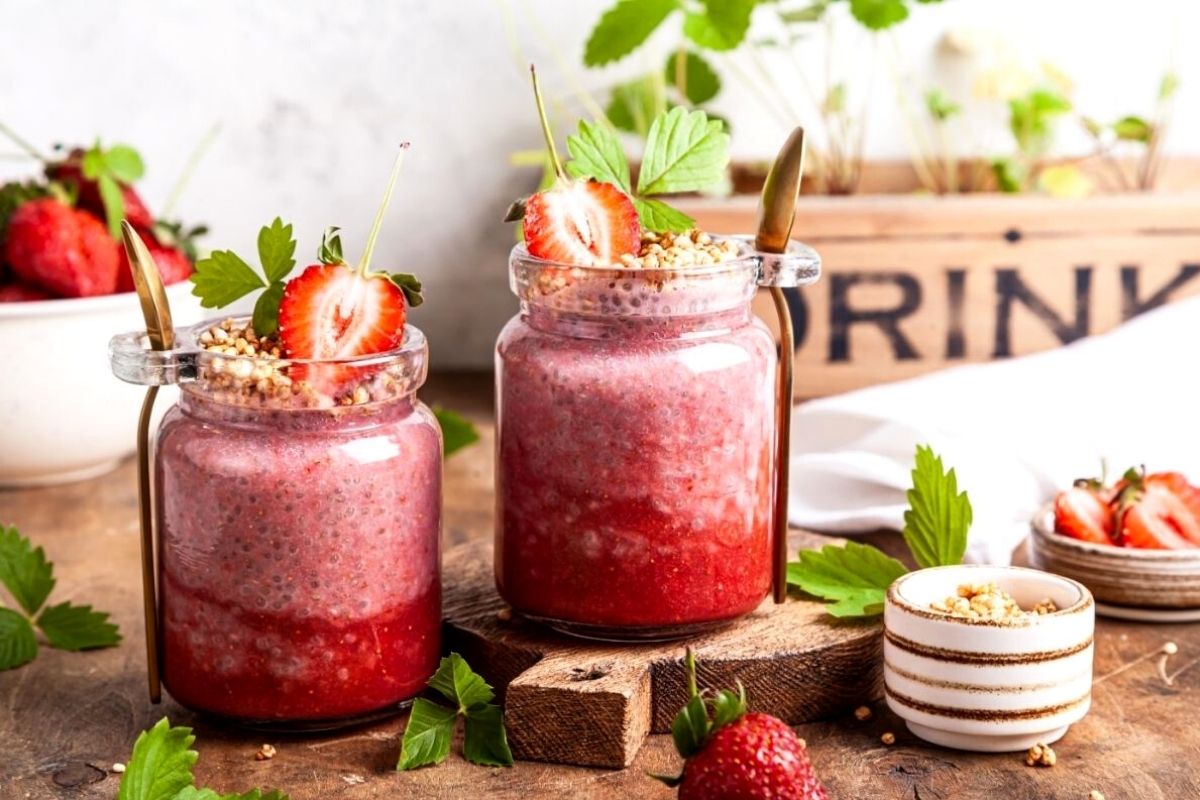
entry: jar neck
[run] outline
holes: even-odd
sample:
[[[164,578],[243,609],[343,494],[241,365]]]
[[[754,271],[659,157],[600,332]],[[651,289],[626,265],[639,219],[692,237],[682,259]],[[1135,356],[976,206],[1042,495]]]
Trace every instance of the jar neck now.
[[[291,434],[308,434],[336,431],[340,432],[369,428],[401,421],[414,412],[417,403],[415,392],[357,405],[343,405],[321,408],[301,408],[266,405],[253,405],[217,399],[194,384],[186,384],[181,387],[178,404],[182,413],[199,421],[210,424],[264,432],[283,432]]]
[[[728,309],[698,313],[632,315],[609,311],[583,312],[577,310],[567,311],[551,308],[536,302],[522,301],[520,314],[523,322],[537,330],[567,337],[589,339],[672,339],[720,333],[741,327],[750,323],[752,316],[750,302],[740,303]]]

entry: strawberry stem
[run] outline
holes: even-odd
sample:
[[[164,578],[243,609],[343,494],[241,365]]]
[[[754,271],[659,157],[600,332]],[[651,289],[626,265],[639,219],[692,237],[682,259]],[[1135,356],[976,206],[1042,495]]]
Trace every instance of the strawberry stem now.
[[[557,177],[564,180],[566,176],[557,152],[552,131],[548,119],[540,89],[535,67],[532,63],[530,69],[531,77],[539,119],[552,163]]]
[[[692,650],[689,646],[686,650],[685,661],[685,666],[688,684],[689,698],[694,697],[698,694],[698,690],[696,674],[696,661]]]
[[[366,275],[377,239],[398,177],[403,163],[405,153],[409,145],[408,141],[400,144],[400,150],[395,159],[384,196],[376,215],[363,252],[357,272],[361,277]]]
[[[0,132],[31,157],[44,163],[49,163],[49,159],[41,154],[34,146],[21,137],[4,123],[0,122]]]

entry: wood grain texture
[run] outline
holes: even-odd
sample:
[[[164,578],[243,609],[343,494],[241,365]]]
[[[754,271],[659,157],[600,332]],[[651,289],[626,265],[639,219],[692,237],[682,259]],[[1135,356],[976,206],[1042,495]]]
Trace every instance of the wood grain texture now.
[[[473,767],[454,754],[441,766],[403,774],[394,771],[404,719],[394,719],[332,736],[269,738],[279,752],[270,762],[253,760],[264,735],[214,726],[168,701],[155,708],[147,702],[141,641],[134,469],[131,462],[108,476],[84,483],[48,489],[0,491],[0,522],[16,525],[46,549],[58,572],[54,598],[90,602],[113,613],[126,638],[118,648],[83,654],[43,649],[31,665],[0,674],[0,799],[11,800],[113,800],[119,780],[111,765],[126,761],[137,733],[167,714],[174,723],[196,725],[199,781],[225,792],[257,785],[283,786],[295,800],[459,800],[463,798],[616,800],[626,798],[669,800],[675,793],[644,774],[677,772],[681,765],[668,735],[650,735],[629,768],[615,771],[520,761],[512,770]],[[1096,631],[1096,683],[1092,711],[1055,746],[1060,761],[1054,769],[1032,770],[1017,756],[961,753],[925,745],[906,733],[897,719],[877,704],[875,719],[861,724],[850,715],[797,727],[833,800],[1082,800],[1095,788],[1113,800],[1177,800],[1200,797],[1200,730],[1194,718],[1200,695],[1200,625],[1143,625],[1100,619]],[[446,467],[446,545],[492,536],[491,427],[482,442],[449,460]],[[426,397],[462,411],[478,422],[490,421],[490,375],[432,379]],[[1158,673],[1154,653],[1168,640],[1179,646],[1167,665],[1168,674],[1181,670],[1168,685]],[[888,533],[869,538],[895,555],[903,549],[898,536]],[[890,748],[879,743],[883,731],[894,731],[898,741]]]
[[[493,587],[491,543],[482,540],[457,547],[444,557],[446,642],[504,692],[510,742],[518,759],[616,768],[631,764],[647,733],[665,733],[687,697],[682,642],[617,646],[593,644],[555,633],[511,614]],[[819,603],[792,597],[780,606],[767,599],[755,612],[722,630],[687,641],[698,658],[700,685],[716,689],[744,684],[750,705],[795,724],[845,712],[880,696],[881,637],[878,622],[834,622]],[[790,543],[793,550],[830,540],[796,531]]]

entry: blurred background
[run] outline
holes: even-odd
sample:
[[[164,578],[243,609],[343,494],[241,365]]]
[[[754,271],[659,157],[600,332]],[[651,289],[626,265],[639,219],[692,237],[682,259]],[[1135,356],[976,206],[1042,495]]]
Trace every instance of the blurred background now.
[[[277,214],[297,225],[301,257],[313,254],[325,225],[341,225],[350,257],[361,248],[398,142],[413,143],[374,263],[382,268],[417,272],[426,282],[428,302],[413,317],[431,339],[435,366],[489,367],[494,336],[516,306],[507,286],[505,259],[515,234],[500,218],[511,201],[535,187],[540,173],[513,154],[538,149],[540,140],[525,64],[537,61],[561,138],[592,106],[610,104],[611,87],[657,71],[681,41],[679,20],[669,20],[630,55],[596,70],[583,65],[584,42],[611,0],[463,0],[444,2],[362,0],[243,3],[227,0],[93,2],[5,0],[0,40],[0,120],[37,145],[122,141],[140,149],[148,169],[138,187],[153,209],[162,205],[192,151],[215,125],[220,130],[174,209],[175,215],[211,226],[204,247],[252,251],[256,231]],[[956,110],[941,134],[952,136],[955,157],[994,157],[1015,150],[1007,101],[1037,85],[1050,85],[1072,105],[1071,115],[1110,123],[1130,115],[1152,120],[1164,76],[1175,76],[1172,118],[1159,146],[1167,156],[1200,154],[1199,51],[1187,40],[1200,26],[1200,5],[1168,0],[1143,0],[1135,5],[1074,0],[950,0],[937,4],[907,3],[908,18],[876,34],[852,17],[847,2],[834,3],[799,33],[780,22],[775,5],[803,14],[811,3],[760,4],[745,41],[764,45],[703,54],[722,81],[720,92],[704,106],[732,122],[734,158],[749,162],[771,157],[791,124],[810,124],[818,154],[823,146],[822,114],[836,127],[843,115],[866,160],[905,163],[921,143],[934,141],[938,131],[913,137],[911,117],[928,117],[929,90],[937,89]],[[1056,126],[1049,155],[1078,156],[1093,152],[1097,140],[1075,119]],[[0,178],[20,177],[37,168],[1,143]],[[1082,193],[1069,174],[1053,185],[1024,187],[1031,192]]]

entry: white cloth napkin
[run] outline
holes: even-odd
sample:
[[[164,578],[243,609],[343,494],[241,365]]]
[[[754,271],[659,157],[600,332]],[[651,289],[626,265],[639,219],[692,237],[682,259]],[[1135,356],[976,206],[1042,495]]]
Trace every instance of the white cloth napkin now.
[[[1174,469],[1200,480],[1200,362],[1193,347],[1200,341],[1200,300],[1198,296],[1150,311],[1105,334],[1083,339],[1063,348],[1008,360],[956,367],[925,376],[803,403],[795,407],[792,427],[789,515],[793,525],[840,534],[902,528],[915,445],[929,443],[957,473],[960,490],[968,490],[974,511],[967,561],[1007,565],[1014,549],[1025,537],[1035,511],[1077,477],[1099,475],[1101,457],[1108,460],[1110,476],[1138,463],[1153,471]]]

